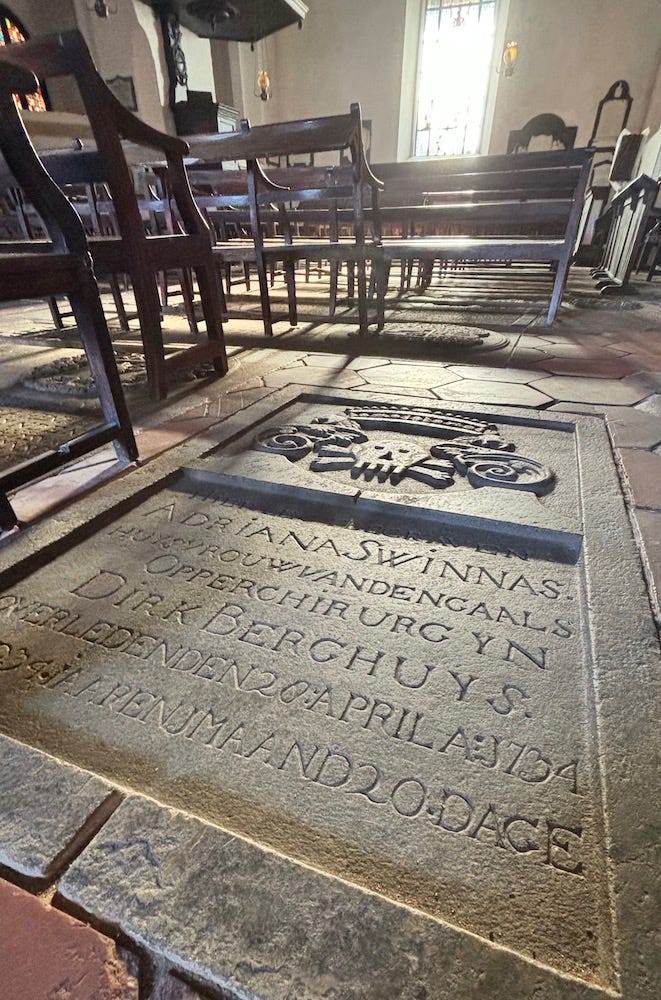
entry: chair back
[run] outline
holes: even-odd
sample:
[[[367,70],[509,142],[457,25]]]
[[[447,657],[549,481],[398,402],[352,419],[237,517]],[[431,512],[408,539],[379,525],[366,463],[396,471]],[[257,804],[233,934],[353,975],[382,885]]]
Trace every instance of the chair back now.
[[[38,85],[34,73],[20,65],[2,61],[2,53],[8,46],[0,49],[0,145],[7,167],[29,202],[33,205],[43,222],[51,239],[53,253],[87,254],[86,238],[82,224],[73,207],[45,168],[29,138],[13,98],[13,93],[32,93]],[[20,215],[21,206],[16,207]]]
[[[567,126],[561,117],[552,113],[543,113],[533,117],[520,129],[509,132],[507,152],[514,153],[527,150],[533,138],[539,136],[548,136],[554,143],[558,143],[563,146],[565,150],[573,149],[577,131],[577,126]]]
[[[42,81],[51,77],[74,76],[93,133],[96,149],[44,155],[43,161],[52,177],[58,184],[107,183],[113,201],[122,238],[134,253],[139,254],[144,241],[144,226],[136,200],[133,179],[122,148],[122,139],[133,140],[148,148],[151,137],[154,149],[163,150],[163,136],[140,121],[118,101],[97,71],[83,36],[77,29],[15,45],[0,48],[0,63],[9,63],[28,71]],[[166,157],[178,160],[189,151],[187,144],[176,137],[167,137]],[[41,203],[33,202],[41,215]],[[34,78],[29,84],[34,90]]]

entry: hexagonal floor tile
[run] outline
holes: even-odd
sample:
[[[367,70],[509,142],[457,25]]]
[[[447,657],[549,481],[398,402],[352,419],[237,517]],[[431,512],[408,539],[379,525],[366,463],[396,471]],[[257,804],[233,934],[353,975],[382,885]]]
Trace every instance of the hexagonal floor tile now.
[[[634,498],[634,502],[637,507],[653,508],[661,511],[661,456],[652,452],[639,449],[622,449],[620,455]]]
[[[636,448],[649,449],[661,443],[661,420],[657,417],[633,407],[612,406],[601,404],[593,404],[569,402],[555,404],[547,409],[551,411],[592,415],[597,414],[606,416],[610,432],[617,448]]]
[[[527,383],[540,380],[543,376],[538,371],[525,369],[511,368],[499,368],[476,365],[450,365],[448,369],[464,379],[477,380],[484,380],[513,383]]]
[[[661,394],[654,394],[649,396],[642,401],[636,404],[636,411],[645,412],[661,418]]]
[[[618,380],[577,376],[551,376],[540,383],[541,390],[558,401],[570,401],[627,406],[638,402],[648,395],[651,390],[630,385]]]
[[[465,379],[458,382],[434,390],[435,395],[442,399],[469,402],[518,406],[539,407],[549,402],[549,397],[542,392],[525,384],[510,382],[498,382],[490,380],[475,380]]]
[[[439,365],[432,363],[415,365],[406,363],[400,364],[394,362],[389,365],[364,371],[364,376],[371,384],[378,385],[387,384],[391,386],[406,386],[412,388],[428,389],[437,387],[453,381],[458,381],[459,377],[453,372]]]
[[[314,353],[306,356],[303,360],[305,367],[313,367],[334,368],[339,370],[346,369],[351,360],[350,355],[342,355],[334,353]]]
[[[347,368],[356,371],[361,371],[384,366],[389,364],[390,362],[387,358],[379,357],[355,357],[347,364]]]
[[[586,376],[597,378],[619,379],[630,375],[632,371],[632,363],[624,356],[604,355],[599,358],[564,357],[551,359],[545,362],[541,366],[545,372],[560,375]]]
[[[365,384],[365,379],[358,373],[346,370],[317,367],[294,366],[277,370],[264,376],[265,386],[280,387],[290,384],[299,384],[325,386],[337,388],[351,388],[360,386]]]

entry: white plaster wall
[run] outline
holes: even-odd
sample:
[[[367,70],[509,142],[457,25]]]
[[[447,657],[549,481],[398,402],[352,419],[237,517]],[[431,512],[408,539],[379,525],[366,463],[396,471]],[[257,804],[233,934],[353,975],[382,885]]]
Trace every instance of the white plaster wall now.
[[[567,124],[578,126],[576,146],[583,145],[589,140],[597,104],[614,81],[621,78],[628,81],[634,102],[628,126],[634,132],[648,124],[647,112],[661,57],[661,0],[511,0],[505,37],[519,42],[519,56],[513,77],[498,76],[494,119],[489,148],[490,152],[505,152],[509,130],[520,127],[532,116],[544,112],[558,113]]]
[[[214,97],[215,93],[215,86],[210,43],[209,39],[200,38],[188,29],[182,27],[182,37],[181,41],[187,64],[188,82],[188,89],[198,91],[210,92]],[[177,94],[177,99],[185,99],[185,89]]]
[[[397,159],[398,133],[407,127],[405,102],[411,103],[413,82],[403,88],[402,108],[400,104],[406,10],[415,0],[308,0],[310,9],[301,32],[294,25],[274,35],[253,54],[247,44],[228,44],[221,57],[230,63],[216,79],[230,80],[233,100],[240,113],[257,123],[346,112],[351,101],[360,101],[364,117],[373,119],[373,161]],[[633,130],[649,127],[653,135],[661,123],[661,0],[510,0],[505,37],[518,41],[520,53],[514,76],[494,75],[495,99],[489,152],[505,151],[508,132],[542,111],[553,111],[578,128],[577,146],[588,141],[597,103],[613,81],[621,77],[629,81],[634,101],[629,127]],[[173,129],[167,105],[166,73],[160,27],[151,9],[139,0],[118,0],[118,14],[104,21],[87,11],[85,0],[14,0],[13,8],[33,36],[80,25],[103,77],[126,74],[134,77],[140,117],[159,128]],[[191,89],[215,92],[212,44],[184,30],[182,34]],[[256,63],[265,62],[272,81],[272,100],[263,103],[254,95]],[[49,89],[56,109],[78,110],[70,89],[55,83]],[[398,156],[405,157],[406,136]]]
[[[167,108],[167,78],[160,33],[160,26],[152,9],[138,0],[117,0],[117,14],[101,20],[93,11],[88,10],[85,0],[74,0],[78,26],[85,37],[98,70],[104,79],[120,75],[133,77],[138,109],[136,113],[142,120],[161,130],[171,130],[170,114]]]
[[[653,95],[661,54],[661,0],[510,0],[504,37],[519,42],[520,56],[512,78],[493,72],[495,95],[491,136],[484,151],[505,152],[509,130],[522,126],[532,116],[546,111],[559,114],[569,125],[578,125],[577,146],[588,141],[598,102],[616,78],[628,79],[634,103],[629,125],[634,131],[647,125],[657,130],[661,98],[654,104]],[[256,123],[343,112],[352,100],[360,100],[364,116],[373,119],[373,161],[406,157],[411,124],[406,104],[412,105],[414,81],[406,83],[400,110],[405,15],[418,0],[309,0],[310,11],[301,31],[290,27],[272,37],[267,44],[268,66],[274,96],[266,104],[255,97],[255,57],[247,45],[230,47],[234,101],[240,112]],[[398,132],[403,133],[398,152]]]
[[[306,0],[310,9],[300,32],[296,26],[285,29],[268,39],[266,45],[267,67],[272,82],[272,99],[265,103],[254,96],[256,60],[247,43],[237,46],[238,56],[233,62],[233,89],[235,103],[241,114],[256,123],[347,113],[353,101],[361,102],[363,116],[373,122],[372,159],[394,159],[396,154],[401,70],[403,55],[405,0]]]

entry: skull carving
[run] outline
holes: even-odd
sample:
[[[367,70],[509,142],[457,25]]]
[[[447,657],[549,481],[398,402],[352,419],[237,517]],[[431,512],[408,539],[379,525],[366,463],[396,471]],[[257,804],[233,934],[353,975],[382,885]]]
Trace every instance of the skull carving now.
[[[353,448],[355,463],[351,470],[351,477],[355,479],[362,476],[368,481],[375,477],[379,483],[383,483],[389,480],[393,485],[397,484],[411,467],[420,463],[429,458],[429,450],[415,447],[402,443],[393,444],[368,441]]]

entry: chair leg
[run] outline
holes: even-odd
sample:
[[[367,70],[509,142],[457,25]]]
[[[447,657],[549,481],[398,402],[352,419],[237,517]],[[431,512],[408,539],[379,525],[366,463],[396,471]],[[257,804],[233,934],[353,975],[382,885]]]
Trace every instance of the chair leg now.
[[[72,310],[74,314],[98,393],[105,421],[117,427],[116,449],[119,456],[130,461],[137,460],[138,454],[131,422],[118,372],[110,338],[95,279],[90,272],[83,272],[77,290],[69,295]]]
[[[547,325],[551,325],[554,321],[562,299],[569,269],[570,260],[567,254],[567,259],[558,262],[553,288],[546,320]]]
[[[181,273],[181,287],[185,311],[190,331],[193,336],[197,337],[199,334],[199,330],[195,313],[195,309],[193,288],[192,275],[190,269],[184,268]]]
[[[288,296],[288,317],[291,326],[296,326],[298,322],[297,315],[296,287],[295,284],[295,266],[293,261],[285,262],[284,268],[286,284]]]
[[[215,371],[222,375],[226,374],[228,370],[228,364],[224,340],[222,321],[223,306],[222,301],[222,286],[216,268],[212,263],[195,268],[196,274],[206,328],[206,335],[213,352],[212,363]]]
[[[273,336],[272,316],[270,305],[268,278],[264,259],[258,251],[256,259],[256,264],[260,293],[260,300],[262,311],[265,335],[269,337]]]
[[[246,289],[246,291],[250,291],[251,286],[250,283],[250,265],[248,262],[244,262],[243,266],[244,274],[244,278]]]
[[[3,491],[0,491],[0,531],[9,531],[17,527],[19,522],[7,496]]]
[[[340,262],[337,260],[331,260],[330,265],[330,286],[329,309],[329,316],[333,317],[335,314],[337,306],[337,301],[339,274]],[[310,265],[306,260],[306,268]]]
[[[359,328],[361,334],[367,335],[368,331],[367,291],[367,284],[365,259],[356,262],[357,275],[358,297]]]
[[[347,278],[348,302],[350,306],[354,306],[355,290],[355,265],[353,261],[349,261],[347,265]]]
[[[385,324],[385,297],[390,266],[390,262],[382,258],[372,260],[371,277],[371,282],[373,286],[376,297],[376,306],[377,330],[382,330]]]
[[[64,325],[57,301],[54,296],[50,296],[48,299],[49,308],[54,325],[56,329],[63,329]]]
[[[118,280],[115,275],[111,275],[109,279],[109,283],[119,323],[121,329],[125,331],[129,329],[128,320]]]
[[[159,298],[155,274],[152,270],[140,270],[136,269],[132,276],[133,287],[139,321],[151,398],[157,400],[164,399],[167,394],[167,374],[165,368],[165,358]]]

